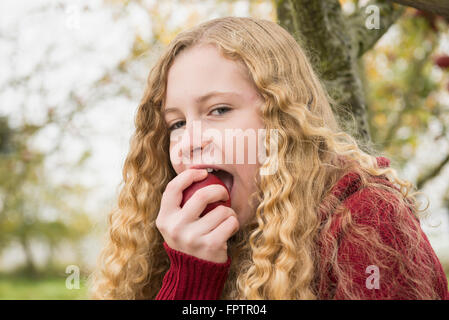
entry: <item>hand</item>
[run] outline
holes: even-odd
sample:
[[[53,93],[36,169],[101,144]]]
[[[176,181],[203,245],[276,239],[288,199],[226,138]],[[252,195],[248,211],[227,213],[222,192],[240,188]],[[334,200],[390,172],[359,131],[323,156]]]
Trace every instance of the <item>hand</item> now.
[[[205,260],[217,263],[223,263],[227,261],[227,240],[238,231],[240,226],[236,214],[232,208],[221,205],[213,209],[206,215],[200,218],[199,217],[208,204],[221,200],[226,201],[229,196],[225,187],[216,184],[207,186],[196,191],[181,209],[182,192],[194,182],[204,180],[207,176],[207,169],[187,169],[178,175],[168,183],[162,196],[160,208],[156,221],[156,226],[161,233],[166,243],[173,249],[196,257]]]

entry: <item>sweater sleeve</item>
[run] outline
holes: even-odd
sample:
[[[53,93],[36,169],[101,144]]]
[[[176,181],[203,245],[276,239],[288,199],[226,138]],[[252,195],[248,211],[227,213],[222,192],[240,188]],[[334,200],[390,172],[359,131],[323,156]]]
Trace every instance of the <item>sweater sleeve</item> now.
[[[390,249],[380,251],[369,243],[363,243],[357,235],[356,229],[349,229],[344,232],[340,231],[341,236],[338,251],[337,258],[343,272],[351,276],[346,281],[336,280],[334,299],[347,299],[354,295],[366,300],[373,299],[420,299],[428,297],[445,300],[449,300],[448,284],[447,279],[441,264],[420,226],[417,231],[421,236],[421,240],[417,245],[422,249],[414,251],[414,249],[398,226],[398,220],[415,230],[416,224],[413,223],[414,216],[407,210],[408,214],[399,214],[394,203],[394,198],[388,201],[390,193],[369,188],[365,188],[355,193],[345,200],[345,205],[351,212],[351,217],[357,228],[374,232],[373,236]],[[402,256],[407,258],[402,265],[398,263]],[[420,290],[415,290],[418,286]]]
[[[201,259],[173,249],[168,246],[165,241],[163,244],[171,263],[170,267],[164,277],[161,289],[154,300],[219,300],[230,268],[231,258],[229,257],[225,263],[217,263]]]

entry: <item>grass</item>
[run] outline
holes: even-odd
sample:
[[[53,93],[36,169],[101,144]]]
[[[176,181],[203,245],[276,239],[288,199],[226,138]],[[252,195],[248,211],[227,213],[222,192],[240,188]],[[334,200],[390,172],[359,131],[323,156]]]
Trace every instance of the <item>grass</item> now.
[[[0,274],[0,300],[66,300],[87,299],[87,291],[86,280],[80,277],[79,289],[71,289],[66,288],[66,276],[43,276],[34,278],[29,276],[17,274]]]
[[[80,279],[80,289],[71,289],[66,288],[66,275],[56,276],[47,275],[35,278],[21,274],[0,274],[0,300],[67,300],[88,299],[87,292],[86,279],[82,277]],[[449,279],[449,269],[446,264],[445,270]]]

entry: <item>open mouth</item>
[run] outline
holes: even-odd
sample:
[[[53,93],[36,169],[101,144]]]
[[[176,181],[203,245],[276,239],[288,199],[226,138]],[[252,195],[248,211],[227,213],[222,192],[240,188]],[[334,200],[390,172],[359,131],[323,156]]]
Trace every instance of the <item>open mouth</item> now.
[[[230,194],[233,186],[233,175],[228,172],[224,170],[218,169],[214,169],[213,168],[211,172],[209,168],[208,171],[209,172],[219,178],[226,186]]]

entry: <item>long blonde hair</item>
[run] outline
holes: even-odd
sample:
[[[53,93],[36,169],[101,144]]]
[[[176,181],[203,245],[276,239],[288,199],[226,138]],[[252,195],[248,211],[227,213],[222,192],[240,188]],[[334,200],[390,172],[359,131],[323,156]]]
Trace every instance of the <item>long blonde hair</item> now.
[[[375,157],[363,152],[352,137],[341,130],[334,117],[328,96],[301,48],[292,36],[275,22],[247,17],[224,17],[205,22],[189,30],[179,33],[168,46],[150,71],[146,89],[135,118],[135,132],[132,137],[129,151],[123,167],[123,183],[118,200],[118,207],[110,213],[107,242],[98,259],[98,267],[90,278],[92,298],[107,299],[154,299],[161,287],[163,277],[169,268],[170,263],[162,244],[164,240],[155,225],[161,198],[167,184],[176,174],[170,163],[168,152],[169,136],[161,111],[165,95],[168,71],[175,58],[181,51],[199,44],[213,44],[225,57],[244,64],[249,77],[265,100],[262,113],[267,132],[271,129],[277,129],[278,135],[277,171],[271,175],[260,176],[256,194],[258,205],[251,221],[230,239],[229,251],[232,261],[229,275],[222,293],[221,299],[317,299],[331,297],[324,273],[329,264],[341,280],[349,277],[334,258],[337,249],[336,240],[328,231],[333,219],[343,218],[345,230],[353,228],[359,237],[372,245],[369,250],[393,251],[379,241],[373,241],[373,233],[366,230],[358,229],[343,206],[330,195],[330,190],[341,177],[349,172],[357,172],[361,178],[361,188],[370,185],[386,188],[398,197],[397,210],[404,215],[408,207],[417,215],[416,200],[409,192],[413,187],[410,183],[398,178],[395,169],[379,167]],[[424,293],[419,292],[422,283],[404,263],[419,254],[416,244],[420,239],[418,229],[407,228],[400,218],[396,220],[403,230],[410,249],[407,257],[398,256],[399,263],[416,283],[417,297],[423,297]],[[389,188],[371,181],[370,176],[386,176],[396,187]],[[341,283],[348,298],[357,298],[357,294]],[[318,243],[326,244],[327,251],[320,250]],[[383,265],[374,255],[373,264]],[[272,164],[271,160],[263,165],[268,168]]]

